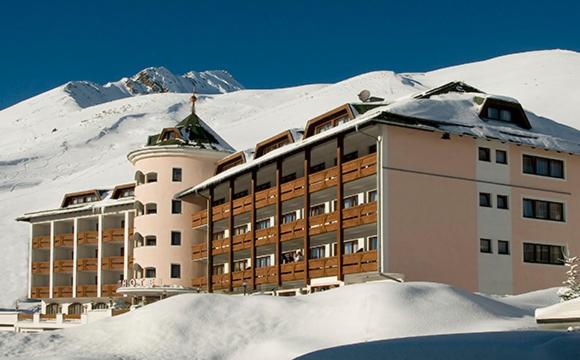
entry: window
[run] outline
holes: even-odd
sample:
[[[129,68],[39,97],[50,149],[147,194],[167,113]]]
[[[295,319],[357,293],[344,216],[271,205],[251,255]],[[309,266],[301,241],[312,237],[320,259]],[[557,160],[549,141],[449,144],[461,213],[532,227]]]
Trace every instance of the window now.
[[[489,162],[491,161],[490,150],[489,148],[481,147],[479,147],[478,150],[478,157],[480,161],[484,161]]]
[[[271,219],[269,218],[267,219],[260,220],[256,222],[256,230],[269,228],[269,227],[273,226],[271,224]]]
[[[291,212],[282,215],[282,224],[287,224],[291,222],[293,222],[297,220],[297,217],[296,212]]]
[[[310,169],[310,173],[315,173],[321,171],[325,169],[325,164],[324,162],[313,166]]]
[[[322,124],[315,127],[314,134],[318,134],[324,131],[331,129],[333,126],[332,120]]]
[[[489,239],[480,239],[480,252],[483,253],[492,253],[492,247],[491,240]]]
[[[344,199],[343,202],[343,208],[346,209],[357,206],[358,204],[358,195],[355,195]]]
[[[180,246],[181,244],[181,232],[177,231],[171,231],[171,245],[174,246]]]
[[[564,265],[563,246],[524,243],[524,262],[533,263],[549,264],[560,265]]]
[[[180,214],[181,212],[181,200],[172,200],[172,214]]]
[[[149,215],[150,214],[156,214],[157,212],[157,208],[155,203],[149,203],[145,205],[145,214]]]
[[[157,173],[153,172],[152,173],[148,173],[146,176],[146,182],[149,183],[157,182]]]
[[[156,246],[156,236],[146,236],[145,239],[145,246]]]
[[[495,151],[496,157],[496,163],[501,164],[507,164],[507,152],[503,150],[497,150]]]
[[[344,244],[344,253],[345,255],[352,254],[356,253],[358,250],[358,240],[353,240],[355,241],[345,241]]]
[[[311,259],[315,259],[324,258],[326,253],[325,250],[325,246],[320,246],[316,247],[312,247],[310,250],[310,257]]]
[[[130,189],[125,189],[120,192],[119,197],[119,198],[123,198],[132,197],[134,196],[134,188],[128,188]]]
[[[271,187],[271,183],[269,182],[267,182],[256,186],[256,191],[259,191],[267,189]]]
[[[247,261],[246,259],[242,260],[239,260],[234,262],[234,268],[233,270],[234,272],[243,271],[246,269]]]
[[[558,178],[564,178],[564,163],[560,160],[550,159],[528,155],[523,155],[523,173]]]
[[[320,215],[325,213],[325,206],[324,204],[320,204],[318,205],[312,206],[310,209],[310,216],[315,216]]]
[[[367,251],[377,250],[377,236],[371,236],[369,237],[368,238]]]
[[[153,267],[148,267],[150,268],[145,268],[145,278],[155,278],[156,276],[156,269]]]
[[[502,109],[501,108],[500,113],[499,120],[509,122],[513,121],[512,120],[512,114],[510,110]]]
[[[356,151],[346,154],[344,154],[342,161],[345,162],[353,160],[358,158],[358,151]]]
[[[225,198],[219,198],[221,199],[217,199],[212,202],[212,206],[217,206],[225,203]]]
[[[182,169],[180,168],[173,168],[172,171],[172,181],[175,182],[181,182],[182,180]]]
[[[507,255],[509,255],[510,254],[509,243],[508,241],[500,240],[498,240],[498,254]]]
[[[212,268],[212,275],[221,275],[225,273],[225,268],[224,264],[220,264],[218,265],[214,265]]]
[[[281,183],[285,183],[296,179],[296,173],[292,173],[281,177]]]
[[[233,197],[234,200],[248,195],[249,194],[248,190],[244,190],[234,194]]]
[[[564,204],[562,203],[539,200],[531,199],[523,199],[523,216],[527,218],[541,219],[545,220],[558,221],[564,221]]]
[[[256,268],[262,268],[271,266],[271,257],[269,256],[265,256],[261,257],[257,257],[256,260]]]
[[[248,232],[248,228],[247,224],[243,224],[245,225],[239,225],[241,226],[234,227],[234,235],[238,235],[247,233]]]
[[[368,149],[369,154],[376,153],[377,145],[375,144],[371,145],[370,145]]]
[[[491,198],[491,194],[487,193],[479,193],[479,205],[482,207],[492,207]]]
[[[377,201],[377,190],[372,190],[367,193],[367,202],[373,202]]]
[[[171,264],[171,278],[177,279],[181,278],[180,264]]]
[[[499,110],[496,108],[492,107],[488,107],[487,112],[487,118],[492,119],[499,119]]]
[[[508,196],[504,195],[497,195],[497,205],[496,205],[498,209],[508,209],[509,207],[508,200]]]

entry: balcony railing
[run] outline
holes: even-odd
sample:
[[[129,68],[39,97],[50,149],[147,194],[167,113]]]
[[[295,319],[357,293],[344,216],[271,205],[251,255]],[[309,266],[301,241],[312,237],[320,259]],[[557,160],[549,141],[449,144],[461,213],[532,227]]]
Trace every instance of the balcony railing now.
[[[257,268],[255,270],[255,274],[256,278],[255,281],[256,285],[277,283],[277,267],[275,266],[269,266],[271,267],[267,267]]]
[[[68,298],[72,297],[72,286],[54,286],[53,291],[53,297],[56,298]]]
[[[232,243],[234,252],[235,251],[237,251],[251,247],[252,241],[253,232],[251,231],[245,233],[236,235],[233,236],[233,243]]]
[[[123,271],[124,269],[124,256],[110,256],[108,257],[103,257],[102,260],[102,265],[101,267],[103,271]],[[129,256],[129,264],[132,264],[133,259]]]
[[[252,278],[252,271],[250,270],[245,270],[243,271],[236,271],[232,273],[233,285],[233,287],[242,287],[244,282],[245,282],[249,285],[251,284]]]
[[[275,187],[273,188],[267,189],[260,191],[256,192],[255,200],[255,204],[256,208],[260,208],[276,204],[277,202],[277,191]]]
[[[359,273],[370,272],[377,270],[377,250],[372,250],[374,251],[361,252],[347,255],[343,255],[343,274]]]
[[[229,287],[229,275],[230,274],[226,273],[224,274],[216,275],[212,275],[212,285],[213,289],[219,290],[220,289],[225,289]]]
[[[305,261],[301,261],[297,262],[289,263],[285,264],[281,264],[281,277],[282,281],[293,281],[300,280],[304,279]]]
[[[192,228],[197,228],[207,224],[207,209],[204,209],[193,213],[192,218]]]
[[[98,258],[82,258],[77,260],[77,271],[97,271]]]
[[[110,228],[112,229],[107,229],[103,230],[103,242],[123,242],[124,240],[124,228]],[[132,235],[132,229],[129,229],[129,235]]]
[[[103,284],[101,289],[102,293],[101,296],[104,297],[112,297],[119,296],[119,295],[116,291],[119,286],[118,284]]]
[[[342,164],[342,178],[343,182],[347,182],[355,180],[364,177],[376,174],[376,170],[377,159],[376,154],[373,153],[351,161]]]
[[[313,278],[319,277],[336,276],[338,273],[338,260],[336,256],[330,257],[317,259],[313,259],[308,261],[309,271],[309,276]]]
[[[54,260],[54,263],[53,268],[55,273],[72,273],[73,271],[74,260],[72,259],[63,259],[61,260]]]
[[[338,212],[329,213],[313,216],[311,216],[309,220],[309,233],[311,236],[332,231],[336,231],[338,227]]]
[[[275,243],[277,239],[277,234],[276,227],[267,227],[269,228],[259,229],[255,231],[256,236],[256,240],[255,245],[257,246],[261,246],[273,243]]]
[[[77,291],[76,296],[79,297],[96,297],[97,295],[97,285],[78,285],[77,287]]]
[[[252,207],[252,199],[251,195],[250,195],[234,200],[232,204],[233,208],[233,213],[234,215],[238,215],[245,212],[250,211]]]
[[[218,221],[223,219],[229,216],[230,209],[229,208],[229,203],[226,203],[212,207],[212,217],[213,221]]]
[[[303,237],[304,235],[304,219],[298,219],[298,220],[285,224],[281,224],[280,229],[280,241],[285,241]]]
[[[45,287],[32,287],[32,292],[31,297],[34,298],[48,298],[49,296],[49,287],[47,286]]]
[[[212,255],[217,255],[222,254],[228,252],[229,248],[229,238],[224,238],[226,239],[217,240],[213,240],[212,243]]]
[[[34,236],[32,240],[32,245],[33,249],[49,249],[50,247],[50,236]]]
[[[281,185],[281,200],[284,201],[301,196],[304,196],[305,185],[304,178],[301,178],[282,184]]]
[[[47,262],[33,262],[32,265],[32,273],[35,274],[49,274],[50,270],[50,262],[46,261]]]
[[[316,173],[309,175],[309,192],[314,192],[322,190],[329,187],[337,185],[338,181],[338,170],[336,166],[334,167],[320,171]]]
[[[203,277],[196,277],[192,279],[192,287],[199,288],[203,288],[207,286],[207,277],[205,276],[201,276]]]
[[[54,246],[57,247],[65,247],[72,248],[74,245],[74,234],[72,233],[65,233],[61,234],[56,234],[54,238]]]
[[[369,203],[363,204],[350,208],[342,210],[342,220],[344,228],[348,228],[376,222],[377,220],[377,202],[373,202]]]
[[[86,231],[84,232],[80,232],[77,234],[78,238],[78,244],[80,245],[97,244],[98,242],[98,231]]]
[[[192,247],[192,260],[198,260],[202,259],[207,258],[207,244],[205,243],[199,243],[197,244],[193,244]]]

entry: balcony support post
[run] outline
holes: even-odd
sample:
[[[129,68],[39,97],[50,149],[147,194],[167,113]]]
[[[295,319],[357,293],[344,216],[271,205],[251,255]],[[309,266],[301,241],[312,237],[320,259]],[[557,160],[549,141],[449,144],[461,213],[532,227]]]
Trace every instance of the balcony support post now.
[[[207,289],[208,293],[212,293],[213,291],[212,274],[213,276],[213,256],[212,252],[213,244],[212,246],[213,236],[213,203],[214,191],[213,186],[210,186],[209,191],[209,195],[207,199]]]
[[[336,249],[337,265],[337,281],[343,281],[342,261],[343,245],[343,231],[342,216],[344,192],[342,178],[342,170],[344,139],[344,134],[339,134],[337,138],[336,158],[337,160],[337,184],[336,188],[337,192],[336,195],[337,199],[336,204],[337,220],[336,241],[337,245]]]
[[[103,282],[102,275],[103,241],[103,215],[99,213],[98,218],[98,230],[97,265],[97,297],[102,297],[102,280]]]
[[[256,223],[256,208],[255,204],[256,196],[256,170],[252,168],[251,175],[251,179],[250,183],[251,191],[251,211],[250,215],[251,237],[251,288],[254,292],[256,289],[256,233],[255,229]],[[244,281],[243,276],[242,277],[242,281]]]
[[[310,164],[311,148],[307,146],[304,151],[304,207],[303,211],[304,221],[304,242],[303,246],[304,270],[304,286],[309,286],[309,264],[310,234],[310,223],[309,219],[310,215],[309,177],[310,169]]]
[[[229,182],[229,190],[228,188],[229,196],[229,236],[228,259],[228,276],[229,282],[228,287],[228,291],[231,292],[233,291],[233,274],[232,276],[233,268],[233,259],[234,255],[233,246],[234,217],[233,210],[233,201],[234,189],[235,183],[232,177]]]
[[[54,253],[55,231],[55,225],[54,221],[50,221],[50,248],[49,271],[49,292],[48,297],[53,299],[54,295],[53,293],[54,289]]]
[[[129,275],[129,255],[130,251],[129,246],[130,248],[129,239],[129,230],[130,222],[129,211],[124,211],[124,222],[123,245],[124,249],[123,254],[124,258],[123,261],[123,280],[127,280]]]
[[[282,212],[281,189],[282,165],[282,161],[279,157],[276,162],[276,211],[275,216],[276,236],[275,261],[277,268],[277,284],[279,288],[282,286],[281,271],[281,224]]]
[[[75,217],[73,221],[73,257],[72,290],[72,297],[75,298],[77,297],[77,288],[76,290],[78,280],[77,277],[78,245],[78,218]]]
[[[33,251],[34,229],[34,224],[30,223],[29,238],[30,239],[29,246],[29,259],[28,266],[29,264],[28,281],[28,298],[32,298],[32,283],[33,275],[32,277],[33,267]]]

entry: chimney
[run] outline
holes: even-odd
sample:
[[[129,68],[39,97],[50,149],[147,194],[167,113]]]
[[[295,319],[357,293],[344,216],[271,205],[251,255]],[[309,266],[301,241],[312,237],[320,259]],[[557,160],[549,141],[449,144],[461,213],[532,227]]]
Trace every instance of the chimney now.
[[[197,96],[196,98],[195,93],[193,93],[190,99],[192,104],[191,107],[191,111],[192,115],[195,115],[196,111],[195,113],[195,104],[197,100]]]

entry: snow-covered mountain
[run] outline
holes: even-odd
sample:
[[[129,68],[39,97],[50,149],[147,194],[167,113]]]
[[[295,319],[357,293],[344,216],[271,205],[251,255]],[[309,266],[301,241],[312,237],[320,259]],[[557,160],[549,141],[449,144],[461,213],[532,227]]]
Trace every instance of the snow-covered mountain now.
[[[196,107],[199,115],[230,144],[239,149],[250,147],[260,140],[288,128],[303,126],[308,119],[345,102],[357,100],[356,94],[366,88],[375,96],[392,99],[437,86],[452,80],[462,80],[486,92],[514,97],[529,111],[579,129],[580,119],[576,114],[576,103],[580,96],[580,54],[572,51],[554,50],[516,54],[424,73],[399,74],[388,71],[366,73],[334,84],[317,84],[283,89],[230,91],[242,88],[229,74],[220,72],[189,73],[179,77],[162,68],[147,69],[132,77],[104,85],[76,82],[64,85],[0,111],[0,130],[4,135],[0,141],[0,269],[11,276],[0,277],[0,305],[8,305],[17,297],[25,294],[28,226],[13,220],[24,212],[57,207],[63,193],[115,184],[133,179],[133,171],[125,156],[129,151],[144,145],[147,135],[176,123],[187,115],[190,108],[188,101],[193,88],[200,95]]]

